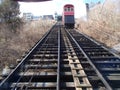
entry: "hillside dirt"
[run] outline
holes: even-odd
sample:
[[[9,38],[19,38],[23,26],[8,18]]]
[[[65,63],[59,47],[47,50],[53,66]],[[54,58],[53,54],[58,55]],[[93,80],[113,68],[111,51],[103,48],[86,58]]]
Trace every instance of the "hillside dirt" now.
[[[112,49],[114,46],[119,45],[120,45],[120,12],[118,2],[120,3],[120,1],[116,2],[116,3],[111,0],[112,1],[107,1],[103,4],[99,4],[95,6],[89,10],[87,20],[79,19],[77,21],[78,25],[77,25],[79,30],[85,34],[86,34],[92,38],[99,42],[105,46]],[[120,53],[120,51],[117,49],[119,53]]]
[[[52,21],[48,21],[44,20],[45,21],[34,21],[25,23],[23,27],[15,33],[13,33],[7,28],[3,25],[0,26],[0,72],[2,72],[3,68],[6,66],[12,66],[17,65],[16,59],[17,60],[22,58],[22,55],[25,55],[25,52],[28,52],[37,41],[41,39],[40,38],[56,23]]]

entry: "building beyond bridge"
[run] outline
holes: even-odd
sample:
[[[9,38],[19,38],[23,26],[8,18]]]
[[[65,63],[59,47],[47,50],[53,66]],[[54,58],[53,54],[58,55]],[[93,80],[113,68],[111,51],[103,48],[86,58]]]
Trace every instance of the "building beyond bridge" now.
[[[23,13],[23,19],[26,21],[38,20],[42,19],[43,20],[54,20],[54,19],[53,15],[47,15],[39,16],[35,16],[31,13]]]
[[[53,20],[54,19],[53,15],[43,15],[43,18],[41,19],[46,20]]]
[[[31,21],[33,18],[33,14],[31,13],[23,13],[23,19],[26,21]]]

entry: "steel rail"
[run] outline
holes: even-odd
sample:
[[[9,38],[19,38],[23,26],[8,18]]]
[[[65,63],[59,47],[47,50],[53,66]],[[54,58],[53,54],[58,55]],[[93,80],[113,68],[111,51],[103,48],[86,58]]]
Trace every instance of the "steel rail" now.
[[[61,37],[60,34],[61,32],[59,26],[58,28],[58,64],[57,68],[58,66],[57,73],[57,90],[60,90],[60,44],[61,46],[60,41],[61,41],[60,38]]]
[[[17,87],[18,82],[20,81],[22,77],[28,69],[27,67],[24,71],[23,75],[21,75],[20,79],[19,77],[15,85],[11,90],[15,90]]]
[[[44,61],[44,56],[45,56],[45,53],[48,47],[48,43],[47,46],[45,47],[45,51],[42,54],[44,54],[41,58],[42,61]],[[30,78],[29,83],[31,83],[31,82],[34,76],[35,76],[35,73],[33,73],[32,77]],[[44,43],[46,43],[49,40],[48,38],[45,41]],[[40,65],[40,63],[41,61],[39,60],[38,64],[37,65]],[[25,90],[28,90],[28,86],[25,88]],[[37,70],[38,69],[38,67],[35,67],[35,70]],[[39,50],[42,49],[42,46],[39,48]],[[39,74],[41,74],[39,73]],[[42,66],[42,65],[41,66]],[[33,71],[34,72],[34,71]]]
[[[44,52],[42,54],[44,54],[43,56],[41,57],[41,60],[37,63],[40,64],[41,60],[44,61],[45,58],[44,57],[45,56],[45,52],[47,52],[47,48],[49,48],[48,46],[49,46],[49,44],[46,45],[45,47]],[[44,44],[47,43],[47,41],[51,40],[48,37],[44,43]],[[34,74],[34,76],[32,76],[29,82],[31,82],[33,78],[35,76],[35,73],[33,73]],[[53,30],[51,31],[51,36],[53,32]],[[38,67],[36,67],[35,69],[38,69]],[[25,90],[28,90],[28,87]],[[41,47],[42,48],[42,47]],[[42,65],[41,65],[42,66]],[[34,71],[33,72],[34,72]],[[40,74],[40,73],[39,73]]]
[[[35,75],[35,72],[33,71],[33,74],[30,78],[27,85],[24,87],[25,89],[26,90],[28,89],[28,85],[30,84],[32,80]],[[44,58],[45,54],[45,50],[46,51],[49,44],[48,43],[44,51],[44,52],[41,53],[44,54],[41,58],[43,62],[43,60],[42,58]],[[49,42],[49,39],[47,37],[44,42],[45,43],[47,43],[48,40]],[[41,47],[44,47],[43,42],[41,46],[39,49],[39,50],[43,48]],[[36,68],[32,70],[38,70],[36,69],[39,67],[34,67]],[[41,60],[40,60],[37,65],[39,65],[41,61]],[[51,31],[51,35],[52,33],[54,31]],[[31,63],[30,65],[32,65]],[[22,76],[21,77],[22,79]],[[20,80],[19,79],[19,81],[20,81]]]
[[[23,76],[24,74],[25,76],[26,71],[27,73],[28,67],[23,71],[23,73],[24,71],[23,75],[20,76],[20,77],[17,81],[15,85],[11,90],[15,90],[15,88],[17,88],[18,81],[19,83],[20,81]],[[40,62],[39,60],[38,65]],[[46,39],[45,43],[47,41]],[[42,48],[43,47],[39,48],[42,49]],[[29,64],[32,65],[32,64],[33,63]],[[31,79],[33,78],[32,76]],[[37,70],[37,67],[36,68]],[[26,86],[26,88],[27,88],[27,87]]]
[[[88,61],[94,69],[97,74],[99,77],[101,79],[108,90],[114,90],[112,88],[108,83],[103,76],[96,67],[93,63],[85,52],[78,43],[72,35],[71,32],[70,34],[68,30],[66,30],[68,34],[71,38],[76,44],[82,52],[87,59]]]
[[[85,71],[81,68],[83,68],[82,65],[79,60],[77,56],[75,59],[75,62],[72,58],[72,54],[69,52],[70,48],[74,53],[74,55],[78,56],[76,54],[76,50],[75,52],[74,47],[71,42],[69,39],[71,38],[67,37],[67,32],[65,35],[65,39],[64,37],[66,44],[67,47],[68,45],[69,49],[68,52],[67,50],[68,54],[69,63],[73,77],[74,82],[76,90],[82,90],[83,88],[83,87],[87,89],[85,90],[93,90],[93,89],[88,79],[88,76],[87,78]],[[75,71],[75,67],[72,66],[76,66],[74,65],[79,65]],[[83,82],[79,80],[79,77],[83,78],[80,80],[83,80]],[[71,47],[72,45],[73,47]]]
[[[22,66],[23,66],[25,62],[35,50],[38,46],[40,44],[41,44],[44,39],[48,36],[52,29],[53,27],[54,29],[55,24],[47,33],[46,31],[46,35],[45,33],[42,38],[37,42],[29,52],[21,61],[13,71],[0,83],[0,90],[3,90],[4,88],[8,88],[8,86],[9,86],[7,82],[14,77],[15,73],[17,73]]]
[[[29,84],[28,85],[30,84],[34,76],[35,76],[35,73],[33,73],[32,77],[29,79]],[[41,57],[41,60],[44,60],[44,55],[45,55],[45,52],[41,53],[44,54],[43,56]],[[25,90],[28,90],[28,86],[26,86]],[[42,62],[39,60],[38,64],[37,65],[40,65],[40,62]],[[35,70],[37,70],[38,69],[38,67],[35,67]],[[45,41],[44,43],[46,43],[48,39],[48,38]],[[46,47],[45,49],[47,49],[48,45]],[[42,45],[41,48],[38,49],[42,49]],[[46,50],[45,50],[46,51]],[[42,65],[41,65],[42,66]],[[34,70],[34,69],[33,70]],[[34,71],[33,71],[34,72]]]
[[[101,44],[88,36],[85,34],[81,32],[76,29],[75,28],[76,32],[80,33],[87,38],[89,38],[89,40],[97,44],[98,45],[99,45],[103,48],[111,53],[115,56],[119,58],[120,60],[120,55],[115,54],[115,53]]]

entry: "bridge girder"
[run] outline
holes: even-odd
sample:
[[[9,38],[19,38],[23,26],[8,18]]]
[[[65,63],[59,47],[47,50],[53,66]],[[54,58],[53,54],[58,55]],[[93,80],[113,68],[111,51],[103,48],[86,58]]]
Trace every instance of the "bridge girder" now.
[[[53,1],[51,0],[14,0],[14,1],[27,2],[40,2],[49,1]]]

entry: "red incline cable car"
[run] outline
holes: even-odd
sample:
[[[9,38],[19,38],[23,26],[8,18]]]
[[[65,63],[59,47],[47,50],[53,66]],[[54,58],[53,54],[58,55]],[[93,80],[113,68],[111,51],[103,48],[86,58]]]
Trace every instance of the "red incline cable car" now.
[[[74,28],[75,21],[74,16],[74,6],[71,4],[66,4],[65,6],[64,4],[63,12],[63,16],[62,21],[63,19],[63,24],[65,27],[66,28]]]

